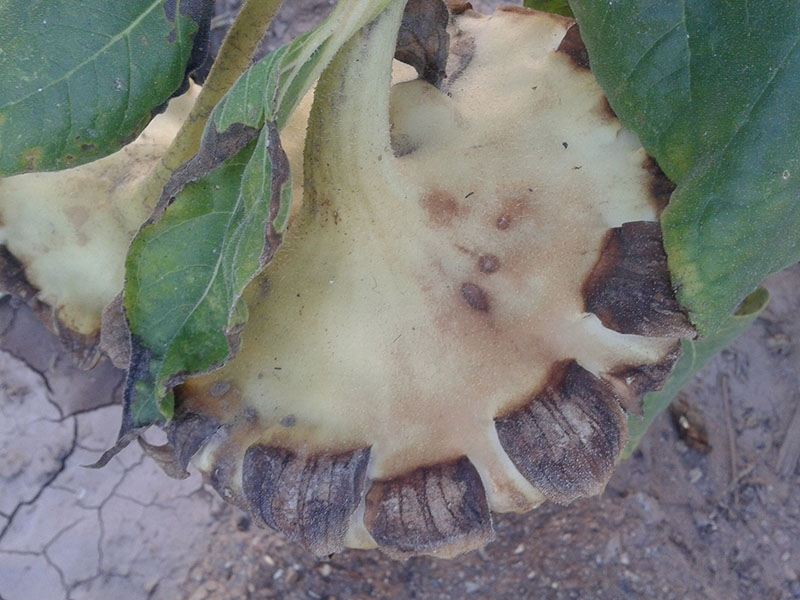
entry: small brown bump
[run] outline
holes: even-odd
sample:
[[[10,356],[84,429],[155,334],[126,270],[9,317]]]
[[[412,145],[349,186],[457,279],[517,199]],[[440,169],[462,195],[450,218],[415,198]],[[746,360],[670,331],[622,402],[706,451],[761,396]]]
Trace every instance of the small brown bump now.
[[[485,291],[479,286],[473,283],[463,283],[461,291],[463,297],[466,302],[472,309],[485,312],[489,311],[489,300]]]
[[[497,218],[496,225],[497,228],[504,231],[509,229],[512,219],[510,214],[504,214]]]
[[[514,196],[502,202],[502,211],[497,219],[495,223],[498,230],[505,231],[510,229],[515,222],[521,220],[530,213],[531,207],[530,201],[523,196]],[[529,188],[528,193],[533,192]]]
[[[554,365],[545,388],[532,396],[524,406],[504,417],[495,420],[496,428],[501,445],[522,475],[547,498],[556,502],[566,504],[578,498],[600,493],[609,479],[622,449],[627,441],[627,429],[625,417],[610,386],[581,367],[573,360]]]
[[[663,247],[660,224],[656,222],[637,221],[626,223],[609,231],[605,245],[595,266],[583,286],[585,310],[596,315],[604,326],[620,333],[656,337],[695,338],[695,331],[677,299],[672,288],[666,254]]]
[[[590,67],[589,56],[587,50],[581,37],[578,25],[574,23],[567,31],[557,50],[558,52],[562,52],[570,57],[573,63],[580,69],[588,70]]]
[[[91,212],[88,208],[80,206],[71,206],[63,209],[63,214],[75,228],[79,228],[85,224],[91,216]]]
[[[493,273],[497,271],[500,267],[500,263],[498,258],[495,255],[489,254],[479,256],[478,263],[479,269],[482,273],[487,274]]]
[[[361,449],[339,454],[327,453],[315,455],[301,455],[287,449],[254,444],[246,450],[242,471],[243,491],[255,521],[260,525],[265,525],[282,532],[291,540],[300,544],[316,555],[329,555],[342,550],[352,514],[360,503],[370,450]]]
[[[452,462],[422,467],[400,476],[384,481],[374,481],[366,497],[364,523],[381,550],[395,558],[406,558],[413,555],[428,553],[443,557],[449,557],[481,547],[493,539],[494,533],[484,488],[478,473],[468,458],[464,457]]]
[[[422,201],[423,206],[428,213],[429,219],[434,226],[441,227],[449,226],[453,220],[459,214],[459,206],[456,200],[452,195],[439,191],[435,191],[427,194]]]

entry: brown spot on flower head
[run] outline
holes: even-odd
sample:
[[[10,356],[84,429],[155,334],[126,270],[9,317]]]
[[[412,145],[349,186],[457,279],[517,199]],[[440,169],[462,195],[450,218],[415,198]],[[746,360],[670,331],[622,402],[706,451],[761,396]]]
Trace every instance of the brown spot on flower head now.
[[[459,215],[460,209],[459,204],[453,196],[447,193],[437,190],[427,194],[422,198],[422,203],[432,224],[437,227],[445,227],[450,225],[454,219]]]

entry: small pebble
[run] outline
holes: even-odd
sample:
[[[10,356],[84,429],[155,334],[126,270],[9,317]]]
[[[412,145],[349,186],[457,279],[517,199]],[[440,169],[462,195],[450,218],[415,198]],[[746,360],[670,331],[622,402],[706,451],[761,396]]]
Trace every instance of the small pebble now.
[[[790,592],[794,598],[800,598],[800,580],[794,580],[789,583],[789,588]]]
[[[482,586],[480,582],[473,581],[465,582],[465,590],[467,594],[471,594],[479,590]]]
[[[292,585],[300,579],[300,575],[298,569],[292,568],[288,570],[284,581],[288,585]]]
[[[697,483],[703,476],[703,471],[699,468],[692,468],[689,473],[689,479],[692,484]]]

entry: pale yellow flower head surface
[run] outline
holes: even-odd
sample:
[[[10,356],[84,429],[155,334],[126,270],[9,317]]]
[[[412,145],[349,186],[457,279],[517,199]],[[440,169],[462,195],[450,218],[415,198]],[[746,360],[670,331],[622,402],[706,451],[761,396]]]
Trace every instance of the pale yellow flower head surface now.
[[[249,510],[260,523],[275,527],[321,555],[346,547],[379,547],[396,557],[425,552],[447,557],[479,546],[492,538],[491,511],[525,511],[548,499],[563,502],[601,492],[627,439],[624,409],[637,410],[644,392],[661,386],[678,356],[678,338],[694,335],[671,290],[658,224],[665,183],[633,135],[621,128],[588,68],[573,20],[520,9],[500,10],[490,18],[468,11],[451,19],[448,75],[438,87],[402,75],[389,94],[392,45],[372,43],[398,26],[397,6],[347,45],[319,81],[306,137],[303,203],[276,258],[245,293],[250,315],[239,355],[219,371],[191,379],[177,391],[183,411],[219,426],[195,461],[225,497]]]

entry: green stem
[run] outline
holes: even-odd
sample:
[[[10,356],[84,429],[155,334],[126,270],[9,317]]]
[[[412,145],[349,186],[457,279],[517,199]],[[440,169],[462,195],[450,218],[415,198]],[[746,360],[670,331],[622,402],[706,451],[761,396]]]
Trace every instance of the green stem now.
[[[282,0],[246,0],[224,41],[204,85],[195,102],[190,113],[165,154],[153,169],[140,188],[142,197],[152,206],[158,199],[164,186],[176,168],[188,160],[197,152],[206,123],[213,109],[238,78],[249,67],[251,58],[275,14],[282,4]]]
[[[392,0],[376,20],[360,30],[345,44],[320,77],[315,93],[314,102],[309,120],[305,150],[307,206],[310,211],[320,190],[341,190],[364,189],[366,199],[371,195],[365,191],[376,184],[393,189],[385,181],[399,177],[391,150],[389,132],[389,98],[391,86],[391,66],[404,6],[403,0]]]

